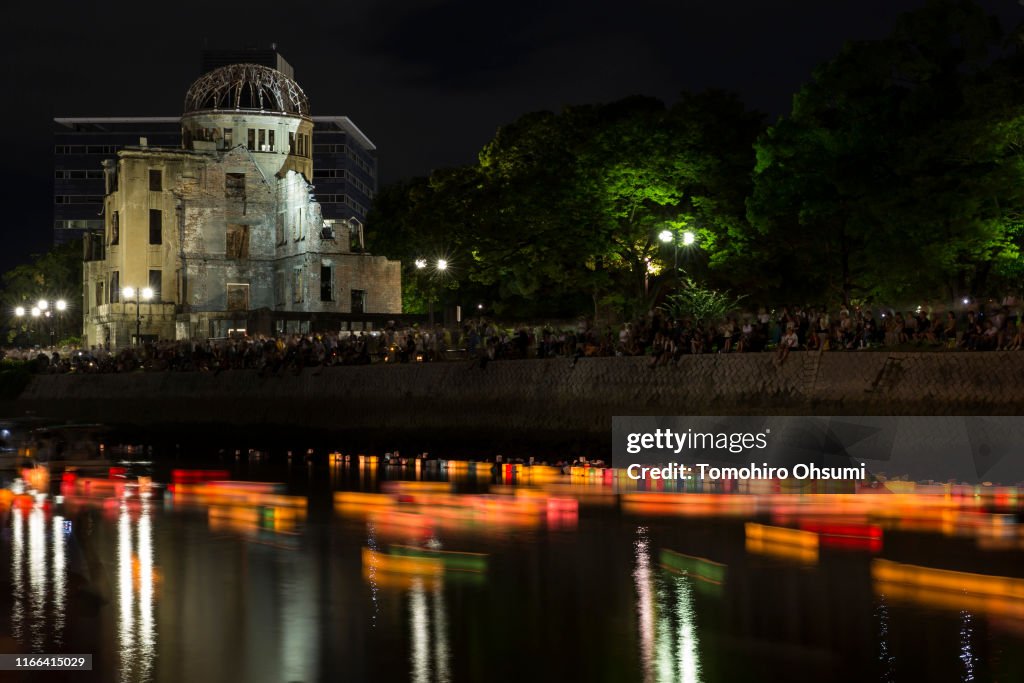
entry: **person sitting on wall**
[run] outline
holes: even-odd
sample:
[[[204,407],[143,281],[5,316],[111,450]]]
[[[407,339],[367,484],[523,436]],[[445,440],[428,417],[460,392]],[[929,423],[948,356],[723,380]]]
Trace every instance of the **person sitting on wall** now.
[[[786,331],[781,338],[778,347],[777,357],[779,364],[783,363],[786,359],[791,351],[799,346],[799,339],[794,324],[790,322],[787,325]]]

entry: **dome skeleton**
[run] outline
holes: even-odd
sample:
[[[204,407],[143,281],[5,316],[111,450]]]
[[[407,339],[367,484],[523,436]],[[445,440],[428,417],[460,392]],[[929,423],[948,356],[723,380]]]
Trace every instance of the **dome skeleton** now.
[[[184,109],[185,113],[209,110],[247,110],[270,111],[309,117],[308,98],[296,82],[275,69],[253,64],[236,64],[219,68],[206,74],[193,83],[186,95]]]

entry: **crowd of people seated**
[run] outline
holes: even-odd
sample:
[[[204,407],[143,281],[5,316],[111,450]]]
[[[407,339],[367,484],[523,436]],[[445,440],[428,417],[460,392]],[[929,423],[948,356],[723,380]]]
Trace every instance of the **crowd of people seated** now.
[[[6,359],[26,361],[38,372],[208,371],[247,369],[272,374],[312,367],[422,362],[470,359],[484,366],[490,361],[535,358],[618,356],[650,356],[652,366],[667,364],[690,354],[773,352],[781,362],[793,351],[850,351],[887,348],[912,348],[1015,351],[1024,348],[1024,311],[1012,301],[985,307],[973,306],[957,311],[920,306],[911,311],[873,308],[838,308],[788,307],[733,313],[713,322],[671,317],[657,308],[645,317],[619,326],[596,328],[583,318],[573,325],[555,324],[504,326],[496,322],[477,318],[452,329],[441,325],[398,327],[393,325],[371,332],[323,332],[269,336],[258,335],[196,341],[157,341],[110,351],[105,346],[15,349],[4,350]]]

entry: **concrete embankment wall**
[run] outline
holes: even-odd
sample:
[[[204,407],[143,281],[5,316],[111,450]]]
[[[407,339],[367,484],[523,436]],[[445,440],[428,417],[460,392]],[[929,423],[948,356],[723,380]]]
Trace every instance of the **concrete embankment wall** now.
[[[677,366],[649,368],[647,358],[580,359],[574,366],[568,359],[492,362],[482,369],[472,362],[328,368],[264,377],[253,371],[230,371],[219,373],[140,373],[109,375],[45,375],[35,376],[13,406],[14,412],[148,429],[214,431],[224,428],[269,430],[283,436],[308,430],[349,434],[430,435],[473,440],[607,444],[612,415],[679,414],[1011,415],[1024,413],[1024,353],[1004,352],[968,353],[796,352],[779,366],[772,354],[703,355],[683,358]]]

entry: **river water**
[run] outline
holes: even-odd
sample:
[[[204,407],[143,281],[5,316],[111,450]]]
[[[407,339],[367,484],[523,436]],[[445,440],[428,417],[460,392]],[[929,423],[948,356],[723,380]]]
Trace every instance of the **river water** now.
[[[751,539],[750,521],[795,528],[787,496],[762,496],[757,508],[712,495],[685,512],[616,495],[616,487],[554,476],[510,487],[509,476],[333,464],[325,456],[221,454],[200,467],[226,469],[232,480],[280,484],[246,487],[187,483],[168,491],[174,469],[195,470],[198,466],[179,457],[129,467],[127,484],[52,483],[48,499],[6,498],[0,509],[0,653],[93,654],[93,671],[52,673],[0,672],[0,680],[310,683],[316,681],[686,681],[1024,681],[1024,610],[1015,586],[973,587],[974,575],[1024,577],[1024,553],[1014,498],[967,511],[861,513],[822,520],[822,510],[804,517],[824,531],[816,547]],[[877,571],[879,559],[910,567],[965,572],[965,589],[887,582]],[[439,568],[437,557],[467,561],[467,568]],[[392,554],[402,547],[428,555],[409,559]],[[135,487],[137,474],[153,477],[153,488]],[[396,480],[435,480],[434,485],[396,484]]]

